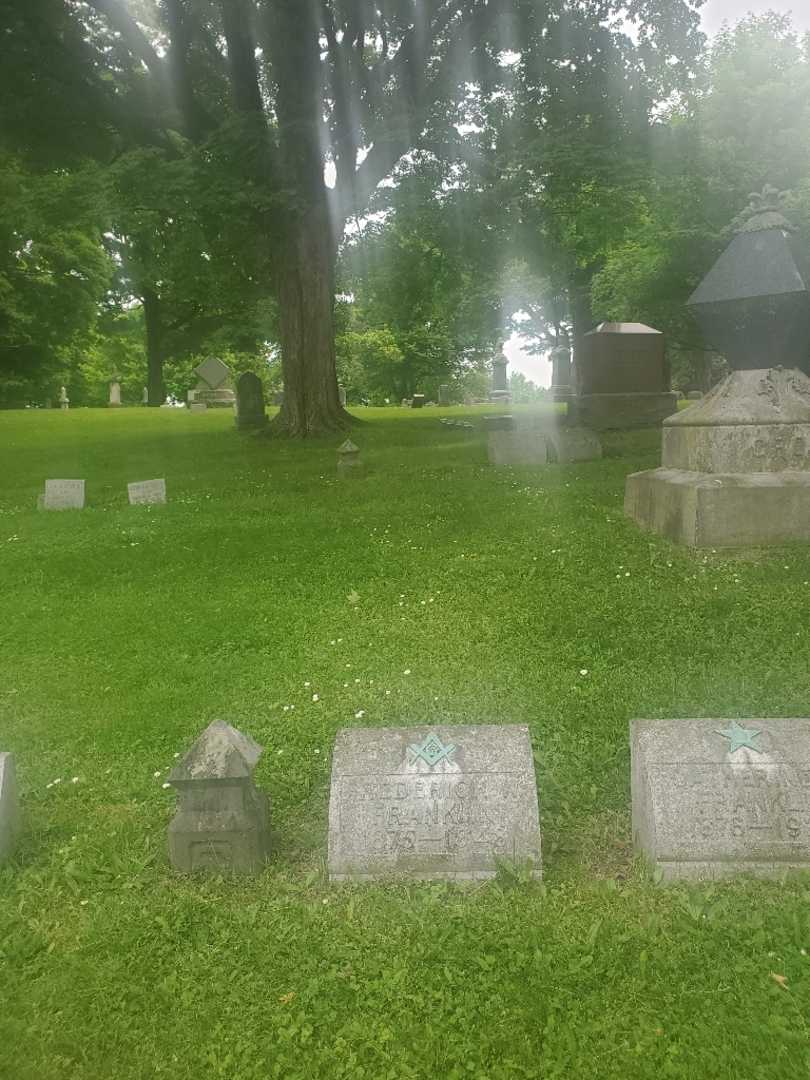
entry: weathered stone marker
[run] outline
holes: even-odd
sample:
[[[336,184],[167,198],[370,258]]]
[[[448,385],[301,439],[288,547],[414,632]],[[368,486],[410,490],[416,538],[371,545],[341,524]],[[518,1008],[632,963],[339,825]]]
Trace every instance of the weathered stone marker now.
[[[771,877],[792,868],[810,868],[810,719],[696,719],[638,720],[631,722],[631,758],[634,843],[661,872],[665,880],[721,877],[739,872]]]
[[[263,387],[259,376],[252,372],[242,372],[237,381],[236,394],[236,426],[238,430],[256,431],[265,428],[267,421]]]
[[[438,726],[432,727],[342,730],[337,733],[333,758],[329,814],[328,864],[330,880],[367,880],[396,877],[416,879],[482,879],[494,877],[500,860],[531,864],[533,876],[541,877],[541,853],[537,791],[529,733],[525,726]]]
[[[602,458],[603,452],[601,442],[596,433],[587,428],[573,425],[555,424],[545,432],[549,460],[562,464]]]
[[[438,406],[450,406],[450,386],[446,384],[443,384],[438,387]]]
[[[6,752],[0,752],[0,863],[10,855],[14,847],[20,823],[19,806],[16,782],[15,761],[13,754]]]
[[[180,872],[192,872],[203,869],[219,872],[252,873],[261,869],[269,849],[268,800],[253,784],[253,771],[263,750],[255,741],[221,720],[216,720],[204,731],[169,775],[168,781],[178,789],[179,803],[177,812],[169,827],[169,855],[173,867]]]
[[[188,392],[187,399],[188,404],[204,404],[210,407],[230,407],[234,405],[236,400],[232,385],[232,374],[230,368],[222,361],[215,357],[209,357],[192,370],[198,379],[197,386],[192,390]]]
[[[45,485],[45,494],[39,497],[38,505],[41,509],[52,510],[81,509],[85,506],[85,481],[81,479],[47,479]]]
[[[133,505],[154,504],[166,504],[166,487],[165,478],[127,484],[129,504]]]
[[[109,407],[115,408],[121,406],[121,390],[120,381],[114,377],[109,386]]]
[[[61,410],[68,410],[70,405],[70,400],[67,394],[66,388],[63,385],[60,389],[59,402]]]
[[[337,468],[338,476],[344,477],[348,476],[357,475],[363,464],[360,454],[360,448],[349,439],[346,439],[337,450]]]

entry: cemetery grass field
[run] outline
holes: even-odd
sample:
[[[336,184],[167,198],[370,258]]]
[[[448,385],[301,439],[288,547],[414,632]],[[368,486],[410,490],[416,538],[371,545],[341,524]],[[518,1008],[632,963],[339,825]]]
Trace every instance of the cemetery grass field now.
[[[641,533],[621,514],[624,476],[658,463],[657,432],[608,436],[603,462],[498,471],[488,466],[479,410],[361,410],[365,423],[353,433],[367,464],[365,476],[337,481],[335,439],[301,445],[239,435],[229,411],[193,416],[182,410],[0,412],[0,748],[16,753],[25,827],[16,855],[0,871],[0,1077],[4,1080],[199,1080],[354,1080],[785,1079],[810,1074],[810,876],[693,886],[658,885],[631,854],[627,721],[636,716],[806,716],[810,707],[810,549],[697,555]],[[543,825],[544,881],[528,882],[518,868],[485,885],[330,886],[324,874],[330,750],[338,728],[437,722],[528,724],[535,753]],[[271,795],[275,851],[265,873],[251,880],[181,878],[169,869],[165,839],[176,796],[163,786],[174,759],[215,718],[226,719],[265,745],[256,780]],[[47,477],[86,477],[86,510],[44,514],[33,507]],[[166,507],[127,507],[126,482],[166,476]],[[474,417],[476,430],[445,430],[437,421],[446,412]]]

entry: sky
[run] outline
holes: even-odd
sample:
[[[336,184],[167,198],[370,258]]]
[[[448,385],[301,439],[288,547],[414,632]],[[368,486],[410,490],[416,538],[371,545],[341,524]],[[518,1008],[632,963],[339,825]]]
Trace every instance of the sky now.
[[[785,1],[779,0],[736,0],[707,0],[702,9],[702,27],[707,34],[715,34],[725,22],[734,23],[750,12],[758,14],[771,10],[781,13],[792,13],[794,26],[800,31],[810,31],[810,3],[806,0]],[[520,371],[539,386],[549,386],[551,378],[551,365],[544,357],[528,356],[522,352],[519,338],[515,336],[505,343],[504,351],[510,362],[510,371]]]

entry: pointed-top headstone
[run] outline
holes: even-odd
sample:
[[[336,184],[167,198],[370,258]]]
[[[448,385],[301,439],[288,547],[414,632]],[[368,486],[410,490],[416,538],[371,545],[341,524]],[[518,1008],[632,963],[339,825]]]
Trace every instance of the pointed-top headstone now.
[[[359,453],[359,449],[348,437],[338,449],[338,453],[343,454]]]
[[[173,784],[205,780],[230,780],[250,778],[264,749],[252,739],[222,720],[216,720],[208,726],[169,775],[169,782]]]

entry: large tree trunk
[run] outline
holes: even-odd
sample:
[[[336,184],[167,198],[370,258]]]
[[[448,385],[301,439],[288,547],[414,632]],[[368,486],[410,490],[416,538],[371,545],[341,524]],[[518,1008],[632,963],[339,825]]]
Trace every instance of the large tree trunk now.
[[[333,317],[335,242],[323,173],[324,163],[320,140],[322,101],[318,6],[310,0],[274,0],[270,6],[271,24],[270,45],[277,88],[276,106],[283,182],[287,199],[283,259],[278,271],[284,396],[281,410],[271,430],[299,438],[347,427],[353,420],[339,404],[335,362]]]
[[[165,399],[165,387],[163,379],[163,338],[160,299],[154,289],[142,289],[142,296],[146,337],[148,406],[155,407],[162,405]]]

